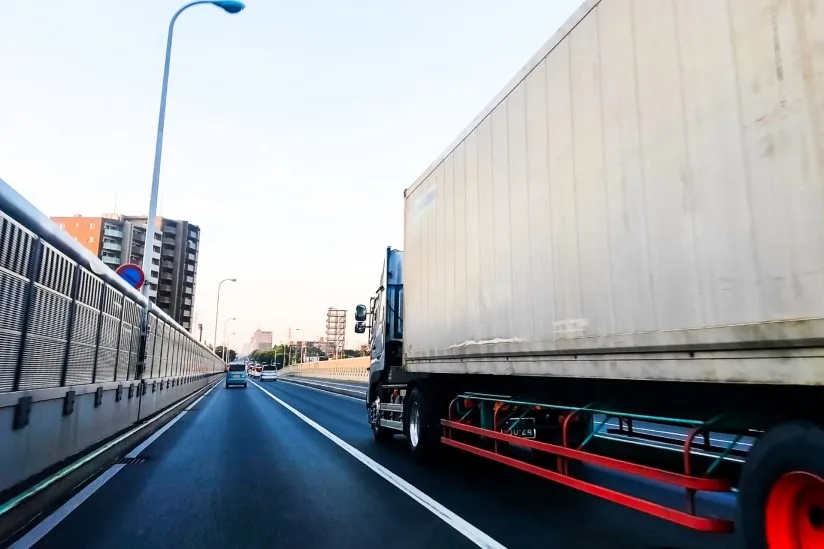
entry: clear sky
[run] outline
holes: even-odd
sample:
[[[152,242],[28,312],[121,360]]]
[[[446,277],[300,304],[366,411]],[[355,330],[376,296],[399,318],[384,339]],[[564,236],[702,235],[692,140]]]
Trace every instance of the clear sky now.
[[[235,348],[257,328],[273,330],[275,341],[285,339],[288,328],[302,328],[310,339],[323,333],[327,306],[352,309],[375,291],[385,246],[403,247],[403,192],[474,118],[580,4],[582,0],[417,0],[413,2],[366,0],[248,0],[246,11],[231,16],[212,6],[198,6],[186,12],[176,24],[161,177],[161,216],[190,221],[201,226],[202,238],[194,311],[209,341],[213,330],[217,281],[228,276],[240,279],[221,293],[221,319],[234,315]],[[166,31],[170,15],[185,2],[178,0],[40,0],[0,2],[0,176],[47,215],[98,215],[106,211],[145,216],[148,206]],[[358,342],[350,327],[347,342]]]

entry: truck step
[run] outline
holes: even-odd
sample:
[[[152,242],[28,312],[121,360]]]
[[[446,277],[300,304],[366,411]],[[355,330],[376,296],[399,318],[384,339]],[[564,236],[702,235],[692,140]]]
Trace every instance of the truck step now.
[[[380,406],[380,412],[403,412],[403,404],[381,403]]]
[[[380,419],[380,426],[392,429],[394,430],[403,431],[403,422],[399,421],[384,419]]]

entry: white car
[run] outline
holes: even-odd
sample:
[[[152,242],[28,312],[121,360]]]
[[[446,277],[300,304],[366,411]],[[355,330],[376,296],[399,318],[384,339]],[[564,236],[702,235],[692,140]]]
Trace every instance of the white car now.
[[[277,371],[276,366],[272,365],[270,366],[264,366],[260,374],[260,382],[267,381],[277,381]]]

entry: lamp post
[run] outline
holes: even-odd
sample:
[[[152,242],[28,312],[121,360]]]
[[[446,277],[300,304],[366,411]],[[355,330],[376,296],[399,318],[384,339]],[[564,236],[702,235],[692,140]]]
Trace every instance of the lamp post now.
[[[184,11],[196,5],[209,4],[219,7],[229,14],[235,14],[244,9],[245,5],[241,2],[233,0],[198,0],[187,4],[180,8],[173,16],[170,22],[168,31],[159,115],[152,183],[148,216],[147,221],[147,240],[144,247],[143,263],[142,267],[146,276],[150,276],[152,264],[152,255],[151,251],[154,245],[156,215],[159,187],[159,180],[167,94],[173,34],[175,22]],[[143,284],[143,294],[149,299],[150,284]]]
[[[226,319],[224,323],[223,349],[223,361],[226,362],[226,358],[228,355],[227,349],[226,334],[227,330],[228,322],[236,319],[235,317],[231,317]]]
[[[216,312],[214,334],[213,343],[215,350],[217,346],[217,336],[219,317],[219,307],[220,295],[221,287],[224,282],[235,282],[238,280],[235,278],[228,278],[220,281],[218,285],[216,307]]]
[[[299,362],[302,363],[303,361],[303,357],[304,343],[305,343],[304,339],[303,330],[299,328],[294,329],[299,332],[301,332],[301,337],[299,351]]]

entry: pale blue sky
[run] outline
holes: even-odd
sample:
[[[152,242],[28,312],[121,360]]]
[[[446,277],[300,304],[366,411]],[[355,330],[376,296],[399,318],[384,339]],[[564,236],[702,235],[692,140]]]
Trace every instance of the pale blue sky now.
[[[383,248],[403,245],[403,192],[485,106],[581,3],[577,0],[418,0],[411,2],[364,0],[249,0],[245,11],[232,17],[209,5],[187,10],[176,25],[161,179],[161,215],[200,224],[203,233],[194,312],[211,340],[217,282],[223,277],[239,277],[237,285],[224,285],[220,317],[237,316],[235,345],[257,328],[273,330],[275,340],[285,339],[288,327],[303,328],[309,338],[322,334],[327,306],[348,308],[367,300],[377,285]],[[118,213],[146,214],[150,184],[166,29],[171,14],[185,2],[178,0],[43,0],[0,2],[0,176],[48,215],[97,215],[117,209]],[[358,341],[350,330],[348,341]]]

